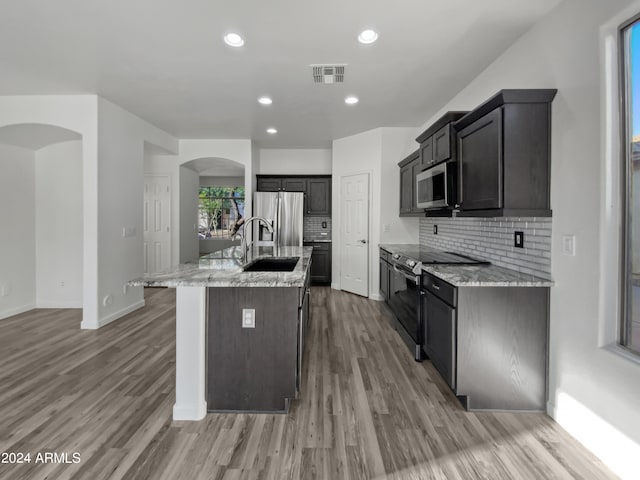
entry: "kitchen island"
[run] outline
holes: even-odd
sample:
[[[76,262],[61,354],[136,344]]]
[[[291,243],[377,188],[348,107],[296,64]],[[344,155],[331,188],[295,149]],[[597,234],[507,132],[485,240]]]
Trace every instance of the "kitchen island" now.
[[[133,286],[164,287],[176,288],[176,400],[173,411],[174,420],[201,420],[208,411],[270,411],[286,412],[292,399],[297,395],[309,309],[308,286],[312,247],[258,247],[250,249],[244,259],[241,247],[231,247],[201,258],[198,264],[182,264],[161,273],[147,275],[128,283]],[[271,262],[269,269],[280,268],[276,262],[295,258],[292,271],[245,271],[254,268],[259,268],[260,262]]]

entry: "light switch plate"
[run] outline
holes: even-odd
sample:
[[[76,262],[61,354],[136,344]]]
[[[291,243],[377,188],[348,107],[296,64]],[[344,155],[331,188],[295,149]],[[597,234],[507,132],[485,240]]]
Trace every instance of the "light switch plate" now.
[[[519,248],[524,248],[524,233],[521,231],[514,231],[514,247]]]
[[[242,312],[242,328],[255,328],[255,309],[243,309]]]
[[[136,234],[136,227],[123,227],[122,236],[126,238],[129,237],[134,237]]]
[[[575,235],[562,235],[562,254],[569,256],[575,256],[576,248],[576,242]]]

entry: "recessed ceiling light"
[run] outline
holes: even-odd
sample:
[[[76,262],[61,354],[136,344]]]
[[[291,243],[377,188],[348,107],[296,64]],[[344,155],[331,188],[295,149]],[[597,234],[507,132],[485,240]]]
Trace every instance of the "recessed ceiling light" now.
[[[277,129],[272,127],[268,128],[267,128],[266,132],[270,134],[272,134],[272,135],[277,133]]]
[[[351,105],[355,104],[359,102],[359,100],[357,97],[353,96],[349,96],[344,99],[345,103]]]
[[[269,97],[265,96],[258,98],[258,102],[263,105],[271,105],[272,103],[272,99]]]
[[[375,31],[371,29],[366,29],[359,34],[358,39],[359,42],[365,44],[370,44],[375,42],[378,38],[378,33]]]
[[[235,33],[228,33],[223,37],[226,44],[232,47],[240,47],[244,45],[244,40],[239,34]]]

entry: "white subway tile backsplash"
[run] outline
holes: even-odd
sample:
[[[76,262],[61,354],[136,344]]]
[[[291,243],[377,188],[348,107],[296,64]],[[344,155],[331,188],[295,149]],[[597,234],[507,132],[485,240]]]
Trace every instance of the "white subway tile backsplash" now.
[[[420,220],[420,229],[419,234],[420,244],[444,250],[467,254],[476,258],[488,260],[497,265],[549,279],[551,275],[551,218],[539,217],[522,218],[508,217],[506,218],[424,218]],[[514,231],[524,231],[524,248],[515,248],[513,242]],[[436,223],[438,227],[438,235],[433,235],[433,227]]]

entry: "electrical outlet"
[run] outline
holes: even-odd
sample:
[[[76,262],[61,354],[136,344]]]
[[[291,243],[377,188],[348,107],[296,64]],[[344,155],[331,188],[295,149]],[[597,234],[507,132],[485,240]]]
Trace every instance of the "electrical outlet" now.
[[[63,288],[65,287],[65,283],[62,279],[59,283],[59,287]]]
[[[327,227],[327,223],[326,221],[322,221],[322,225],[321,223],[323,229],[326,229]]]
[[[107,294],[109,295],[104,296],[102,303],[104,307],[108,307],[112,305],[114,299],[112,294]]]
[[[11,291],[10,285],[8,284],[1,284],[0,287],[0,297],[5,297],[9,295]]]
[[[576,242],[575,235],[564,235],[562,238],[562,254],[569,256],[575,256],[576,252]]]
[[[433,234],[436,235],[438,234],[438,226],[439,225],[435,224],[433,226]]]
[[[389,233],[390,231],[390,224],[384,224],[383,227],[383,232],[385,233]]]
[[[130,288],[128,284],[124,284],[123,287],[123,294],[127,295],[126,294],[128,293],[129,289]]]
[[[242,328],[255,328],[255,309],[242,309]]]
[[[525,247],[524,246],[524,233],[521,231],[514,231],[514,247],[521,248]]]

